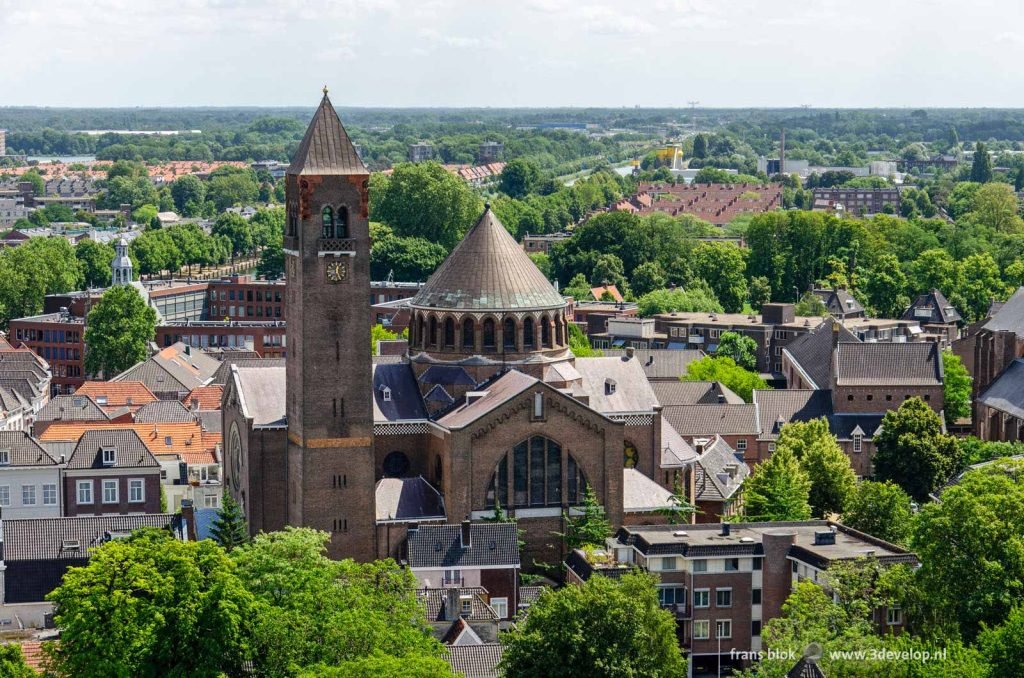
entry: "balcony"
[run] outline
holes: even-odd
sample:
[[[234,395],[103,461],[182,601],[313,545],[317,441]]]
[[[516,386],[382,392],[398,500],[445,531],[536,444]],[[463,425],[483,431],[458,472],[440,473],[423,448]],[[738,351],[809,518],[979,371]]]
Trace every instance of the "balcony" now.
[[[320,257],[327,254],[355,256],[356,252],[356,241],[353,239],[323,238],[318,240],[318,250]]]
[[[687,339],[688,339],[688,343],[693,344],[704,344],[704,338],[702,335],[690,334]]]

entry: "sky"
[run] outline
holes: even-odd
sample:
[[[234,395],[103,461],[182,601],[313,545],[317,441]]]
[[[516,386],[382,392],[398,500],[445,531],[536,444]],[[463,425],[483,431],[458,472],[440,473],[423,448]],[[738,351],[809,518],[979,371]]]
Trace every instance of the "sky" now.
[[[845,107],[1024,107],[1024,3],[1015,0],[272,0],[0,0],[0,105],[108,107],[169,106],[314,106],[326,83],[337,106],[435,107],[440,106],[543,107],[548,106],[685,107],[690,100],[708,107],[784,106]]]

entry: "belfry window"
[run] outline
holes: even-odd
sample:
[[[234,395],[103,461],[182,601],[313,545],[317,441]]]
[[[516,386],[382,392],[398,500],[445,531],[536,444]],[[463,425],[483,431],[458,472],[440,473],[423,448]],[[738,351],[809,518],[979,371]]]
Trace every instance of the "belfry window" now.
[[[467,318],[463,321],[462,344],[463,348],[472,349],[475,345],[475,330],[473,318]]]
[[[493,319],[488,318],[483,321],[483,345],[485,349],[495,349],[495,324]]]
[[[322,238],[334,238],[335,228],[334,212],[330,206],[325,206],[322,211]]]
[[[454,347],[455,341],[455,326],[453,318],[447,318],[444,323],[444,345],[449,348]]]
[[[544,348],[551,348],[551,335],[550,320],[547,315],[541,317],[541,343]]]
[[[534,323],[533,319],[528,317],[523,321],[523,340],[524,348],[532,348],[534,344]]]
[[[516,344],[515,329],[515,324],[513,318],[505,318],[503,325],[503,347],[506,349],[515,349]]]
[[[437,347],[437,320],[435,317],[431,316],[429,323],[430,330],[429,337],[429,346],[433,347]]]
[[[348,238],[348,211],[346,207],[343,206],[338,208],[335,229],[335,237],[340,238]]]

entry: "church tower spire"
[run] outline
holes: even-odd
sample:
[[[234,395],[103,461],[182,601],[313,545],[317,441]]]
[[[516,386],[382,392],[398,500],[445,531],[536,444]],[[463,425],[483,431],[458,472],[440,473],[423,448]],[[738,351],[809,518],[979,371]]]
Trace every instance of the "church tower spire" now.
[[[374,482],[372,388],[369,317],[370,280],[368,208],[368,173],[325,92],[286,174],[286,229],[284,241],[289,319],[287,327],[286,404],[289,440],[287,474],[289,524],[318,528],[331,534],[330,556],[374,559]]]
[[[111,261],[112,279],[112,285],[129,284],[133,281],[133,268],[131,260],[128,253],[128,244],[125,238],[121,237],[116,246],[116,257]]]

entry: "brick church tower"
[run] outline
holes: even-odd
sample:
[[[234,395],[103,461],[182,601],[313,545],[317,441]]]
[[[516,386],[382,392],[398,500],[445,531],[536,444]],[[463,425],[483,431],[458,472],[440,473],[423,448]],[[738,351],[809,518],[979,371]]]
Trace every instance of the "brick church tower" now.
[[[368,172],[358,156],[324,89],[324,96],[286,173],[286,219],[284,243],[288,309],[286,375],[288,523],[322,530],[331,533],[330,557],[369,560],[374,558],[374,484],[372,385],[369,326],[370,248],[368,217]]]

